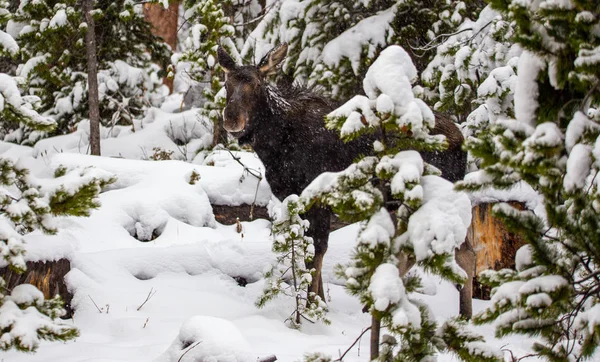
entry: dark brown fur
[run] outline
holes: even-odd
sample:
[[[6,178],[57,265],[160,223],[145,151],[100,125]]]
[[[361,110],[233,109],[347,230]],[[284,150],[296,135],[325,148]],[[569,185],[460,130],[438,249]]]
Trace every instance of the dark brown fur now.
[[[344,170],[360,155],[373,153],[373,137],[363,137],[345,144],[335,132],[324,128],[324,116],[336,108],[333,103],[310,89],[295,85],[278,88],[269,83],[266,78],[283,59],[288,47],[284,45],[274,49],[256,66],[238,66],[223,49],[219,48],[219,61],[227,73],[227,106],[224,111],[224,126],[240,143],[251,145],[263,163],[266,169],[265,175],[275,196],[281,200],[292,194],[300,194],[304,188],[320,174],[327,171],[334,172]],[[422,154],[425,160],[439,168],[451,182],[463,178],[466,164],[466,154],[461,150],[462,136],[454,123],[444,118],[438,118],[433,133],[447,135],[450,146],[446,152],[434,152]],[[327,248],[331,213],[329,209],[314,207],[305,216],[310,223],[309,234],[313,237],[315,245],[315,259],[312,266],[317,270],[311,291],[323,295],[321,273],[323,257]]]

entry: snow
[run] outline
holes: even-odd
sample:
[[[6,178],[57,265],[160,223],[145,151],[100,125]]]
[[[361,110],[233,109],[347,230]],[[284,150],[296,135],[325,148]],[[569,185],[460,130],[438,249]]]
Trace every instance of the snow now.
[[[586,133],[591,132],[596,132],[600,131],[600,126],[594,122],[587,116],[581,111],[577,111],[568,125],[565,134],[565,146],[568,152],[571,152],[572,148],[579,142],[580,142]]]
[[[367,56],[372,59],[376,50],[386,44],[386,40],[390,35],[391,31],[391,23],[394,18],[397,9],[395,5],[375,15],[362,20],[329,43],[324,47],[321,55],[323,63],[333,68],[339,65],[340,61],[345,58],[349,60],[355,74],[358,74],[358,70],[361,60],[363,51],[366,47]]]
[[[366,96],[357,95],[326,116],[328,120],[334,120],[340,118],[345,119],[340,130],[341,137],[346,137],[366,126],[377,126],[380,122],[380,117],[376,115],[374,111],[389,113],[397,117],[396,122],[400,128],[410,130],[416,139],[428,137],[427,129],[432,129],[436,123],[433,113],[425,103],[414,96],[412,85],[417,79],[417,71],[408,53],[400,46],[393,45],[385,48],[369,68],[363,81],[363,86]]]
[[[184,360],[195,361],[255,362],[256,358],[252,356],[250,345],[244,338],[236,326],[229,321],[219,318],[207,316],[194,316],[186,321],[180,329],[178,337],[174,340],[170,348],[161,356],[153,362],[176,362]],[[184,354],[186,358],[181,358]]]
[[[515,115],[518,120],[532,126],[536,126],[536,113],[539,105],[537,99],[539,93],[537,79],[539,73],[545,69],[546,64],[538,57],[528,51],[524,51],[519,59],[518,68],[517,72],[519,75],[515,90],[514,103],[515,101]]]
[[[566,174],[563,181],[565,190],[571,192],[583,188],[586,184],[586,179],[591,172],[592,160],[592,146],[581,144],[576,144],[570,152],[566,167]]]
[[[58,334],[65,330],[72,328],[65,322],[54,323],[51,318],[40,313],[37,308],[42,307],[44,303],[44,296],[37,288],[29,284],[22,284],[13,288],[12,293],[5,298],[0,308],[0,328],[3,332],[0,339],[0,348],[4,346],[8,346],[16,342],[24,349],[30,350],[36,347],[40,344],[40,334],[44,334],[51,331]]]
[[[375,309],[379,311],[385,311],[390,304],[396,304],[403,298],[406,296],[403,284],[399,276],[399,269],[393,264],[384,263],[377,267],[377,268],[371,279],[369,286],[369,290],[373,298]]]
[[[270,221],[261,219],[241,223],[243,234],[237,233],[235,225],[222,225],[215,220],[212,205],[268,204],[273,198],[266,180],[257,181],[233,157],[260,173],[265,169],[254,153],[218,151],[193,155],[192,151],[182,152],[168,135],[190,129],[197,119],[194,111],[172,114],[151,107],[145,119],[135,124],[136,133],[127,125],[102,130],[102,157],[86,156],[88,127],[84,122],[74,134],[45,139],[32,148],[0,142],[0,157],[9,157],[30,168],[34,176],[48,186],[53,182],[53,170],[61,164],[69,170],[86,169],[89,175],[112,175],[117,179],[100,194],[101,207],[86,218],[62,217],[55,220],[60,231],[56,235],[28,234],[23,237],[27,253],[23,261],[69,259],[72,268],[65,280],[73,294],[74,317],[64,323],[80,329],[80,338],[66,343],[41,342],[38,354],[24,354],[13,351],[3,353],[3,358],[12,362],[66,362],[93,359],[99,361],[176,361],[188,350],[182,361],[204,358],[208,360],[249,360],[274,354],[283,362],[298,361],[305,353],[318,351],[334,355],[347,348],[370,322],[358,300],[346,294],[334,269],[336,265],[348,263],[361,226],[354,224],[331,233],[323,274],[331,325],[307,324],[300,330],[288,329],[283,322],[289,315],[294,300],[281,296],[261,310],[253,305],[264,289],[263,270],[275,260],[271,250]],[[408,225],[415,244],[431,242],[435,251],[443,252],[463,242],[471,213],[469,199],[463,194],[454,192],[450,183],[434,176],[424,176],[421,191],[426,210]],[[429,295],[417,294],[406,295],[394,265],[386,264],[374,277],[373,292],[378,298],[377,309],[398,301],[392,320],[398,326],[420,326],[420,312],[406,298],[421,300],[432,306],[440,322],[458,313],[458,292],[454,286],[417,270]],[[366,226],[375,236],[367,239],[388,243],[395,226],[386,211],[374,216]],[[406,182],[421,176],[423,166],[418,155],[409,152],[389,163],[401,168]],[[148,161],[144,156],[154,144],[178,153],[176,160]],[[515,338],[509,342],[515,352],[525,354],[531,342]],[[489,344],[499,348],[507,342],[494,339],[492,327],[482,327]],[[327,174],[316,180],[316,189],[327,187],[336,174]],[[367,361],[353,352],[346,356],[349,362]],[[439,362],[451,362],[455,357],[445,353],[438,355]],[[481,310],[490,303],[475,300],[474,311]],[[68,173],[63,180],[67,189],[75,181]],[[22,300],[34,296],[17,290],[16,296]],[[189,184],[193,171],[201,176],[195,184]],[[5,303],[3,308],[14,308],[7,316],[15,316],[15,304]],[[239,286],[234,278],[246,278],[246,287]],[[438,226],[441,222],[450,233],[439,234]],[[360,167],[376,167],[366,159]],[[143,306],[150,291],[156,291]]]
[[[31,58],[24,64],[20,64],[17,70],[17,75],[24,78],[27,78],[29,74],[33,69],[39,65],[44,63],[47,59],[49,55],[41,55],[39,56],[35,56]]]
[[[382,244],[389,247],[392,238],[395,232],[395,228],[392,220],[388,212],[383,208],[382,208],[370,218],[365,227],[362,231],[357,241],[358,243],[371,244],[373,247],[378,244]]]
[[[528,267],[532,266],[534,261],[533,260],[533,248],[529,245],[525,245],[517,250],[515,257],[516,271],[522,271]]]
[[[65,9],[59,9],[55,14],[50,21],[49,26],[49,28],[54,29],[62,27],[66,25],[67,23],[67,15]]]
[[[448,254],[453,253],[455,249],[460,247],[466,238],[468,228],[471,222],[471,202],[465,193],[453,191],[453,184],[437,176],[423,176],[421,183],[423,187],[423,205],[413,214],[409,220],[407,233],[403,234],[400,240],[401,244],[410,245],[414,250],[417,261],[430,257],[430,253],[441,254]],[[453,266],[460,274],[464,274],[454,263]]]
[[[19,48],[19,47],[15,40],[14,40],[12,36],[1,30],[0,31],[0,49],[7,51],[9,54],[14,55],[18,52]]]

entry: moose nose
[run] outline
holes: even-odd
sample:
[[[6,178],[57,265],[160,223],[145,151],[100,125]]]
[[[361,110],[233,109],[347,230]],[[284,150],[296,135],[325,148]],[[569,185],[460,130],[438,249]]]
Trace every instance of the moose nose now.
[[[237,111],[235,108],[227,106],[223,111],[223,121],[224,119],[223,125],[225,129],[229,132],[238,132],[242,131],[245,127],[247,117],[245,113]]]

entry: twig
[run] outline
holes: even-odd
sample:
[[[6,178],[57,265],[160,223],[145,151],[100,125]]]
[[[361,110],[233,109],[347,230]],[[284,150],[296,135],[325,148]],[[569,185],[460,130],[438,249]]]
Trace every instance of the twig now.
[[[243,23],[237,23],[231,24],[235,27],[243,27],[257,22],[261,20],[267,15],[268,15],[271,10],[276,6],[279,1],[274,1],[274,2],[263,10],[264,13],[255,18]]]
[[[180,357],[177,362],[181,362],[183,357],[191,350],[201,343],[203,342],[201,341],[200,341],[196,343],[187,349]]]
[[[588,103],[594,92],[600,85],[600,81],[597,81],[594,85],[588,92],[584,98],[581,104],[580,109],[582,112],[587,108],[589,107]]]
[[[370,326],[366,328],[365,328],[356,339],[344,353],[337,359],[333,362],[342,361],[346,354],[360,341],[362,336],[368,331],[372,329],[371,328]]]
[[[156,290],[155,289],[153,293],[153,288],[151,288],[150,292],[149,292],[147,297],[145,301],[137,308],[137,311],[139,311],[156,293],[158,291]]]
[[[146,327],[149,321],[149,317],[148,316],[143,326],[143,328],[147,328]]]
[[[263,178],[262,173],[258,170],[247,167],[244,163],[241,162],[240,158],[235,156],[229,149],[223,147],[222,149],[227,151],[233,159],[243,167],[243,171],[257,178],[257,184],[253,201],[250,208],[250,220],[253,220],[253,215],[256,202],[259,190],[260,182]]]
[[[89,294],[88,295],[89,299],[90,299],[99,312],[99,313],[103,313],[102,308],[101,310]]]

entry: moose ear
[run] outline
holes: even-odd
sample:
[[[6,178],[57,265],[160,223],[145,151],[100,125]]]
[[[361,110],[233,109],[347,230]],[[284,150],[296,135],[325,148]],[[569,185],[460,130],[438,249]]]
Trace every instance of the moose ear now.
[[[217,52],[218,61],[226,73],[227,73],[235,69],[237,66],[235,62],[231,56],[227,53],[223,47],[219,45]]]
[[[270,51],[262,58],[257,67],[262,75],[265,76],[271,75],[276,73],[277,67],[285,58],[287,54],[288,47],[288,43],[282,43],[274,48]]]

